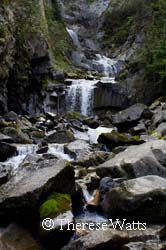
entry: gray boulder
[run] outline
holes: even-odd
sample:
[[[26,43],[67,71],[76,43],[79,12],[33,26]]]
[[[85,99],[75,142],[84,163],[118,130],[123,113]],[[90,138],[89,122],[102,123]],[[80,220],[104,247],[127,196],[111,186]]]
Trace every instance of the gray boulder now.
[[[136,220],[153,223],[154,222],[160,222],[165,221],[166,217],[166,179],[156,176],[149,175],[149,176],[142,177],[126,181],[123,182],[120,186],[115,188],[111,190],[106,195],[102,204],[103,211],[109,216],[111,216],[114,218],[124,218],[129,219]]]
[[[32,161],[34,162],[26,165],[24,161],[24,163],[15,176],[11,178],[8,182],[1,186],[0,193],[0,218],[1,222],[19,218],[23,218],[24,220],[28,220],[29,218],[33,218],[38,215],[38,209],[45,196],[45,198],[52,192],[67,193],[71,194],[74,189],[74,172],[72,166],[68,165],[66,161],[62,160],[57,161],[56,159],[48,160],[38,160],[38,157]]]
[[[67,130],[58,130],[58,131],[51,134],[46,137],[45,140],[49,143],[59,143],[64,144],[62,143],[67,143],[71,142],[75,140],[73,133]]]
[[[118,113],[114,115],[112,115],[112,124],[118,127],[119,129],[124,131],[131,127],[135,126],[140,119],[144,117],[147,118],[151,117],[152,115],[151,111],[150,111],[146,105],[139,103],[137,103],[126,109],[121,111]]]
[[[90,233],[77,239],[78,240],[73,241],[63,248],[62,250],[93,250],[110,249],[114,249],[115,246],[118,249],[120,249],[120,247],[129,241],[128,234],[127,232],[115,230],[113,229],[107,228],[106,230],[102,230],[90,231]]]
[[[121,133],[114,131],[113,131],[109,133],[102,133],[98,138],[98,142],[103,144],[112,149],[119,146],[130,145],[135,145],[140,144],[144,142],[139,136],[132,136],[129,134],[125,133]]]
[[[156,131],[162,135],[163,136],[165,136],[166,134],[166,122],[164,122],[160,124],[156,129]]]
[[[128,178],[134,178],[149,175],[157,175],[162,177],[166,177],[166,167],[165,169],[166,161],[166,141],[162,140],[155,140],[136,146],[132,146],[128,147],[125,151],[121,152],[118,154],[112,159],[98,166],[96,169],[97,174],[101,177],[109,176],[113,178],[117,178],[126,176]]]
[[[84,158],[84,157],[90,153],[90,149],[89,145],[86,141],[82,140],[77,140],[75,141],[70,143],[64,146],[64,151],[65,153],[70,155],[71,157],[72,158],[76,160],[80,160]]]
[[[40,250],[41,248],[38,244],[25,229],[15,224],[11,224],[5,229],[1,230],[0,237],[0,249],[3,250]]]

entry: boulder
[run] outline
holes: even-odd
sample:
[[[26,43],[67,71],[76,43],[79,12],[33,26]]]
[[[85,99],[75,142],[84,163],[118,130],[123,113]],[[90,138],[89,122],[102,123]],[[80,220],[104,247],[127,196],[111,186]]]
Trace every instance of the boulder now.
[[[18,115],[13,111],[11,111],[7,113],[4,118],[5,118],[6,121],[13,121],[11,122],[16,121],[17,121],[18,117]]]
[[[0,161],[4,161],[13,156],[17,154],[17,148],[14,146],[4,142],[0,142]]]
[[[47,201],[44,202],[40,208],[40,217],[42,220],[40,226],[40,238],[43,244],[46,248],[47,249],[52,249],[51,247],[52,245],[56,245],[56,249],[60,249],[62,247],[66,244],[67,244],[74,232],[74,230],[67,230],[68,228],[68,224],[70,223],[74,223],[74,217],[72,211],[72,206],[71,199],[70,195],[66,194],[53,193],[53,194],[48,197]],[[52,226],[50,229],[47,223],[47,219],[45,218],[52,218]],[[49,229],[51,230],[46,230]]]
[[[103,210],[106,214],[112,218],[124,218],[132,220],[136,220],[153,223],[154,222],[162,222],[166,220],[166,179],[158,176],[149,175],[149,176],[142,177],[126,181],[125,181],[118,187],[114,188],[107,193],[102,203]]]
[[[150,110],[148,109],[146,105],[139,103],[137,103],[126,109],[121,111],[118,113],[114,115],[112,115],[112,124],[116,126],[121,131],[125,131],[129,128],[133,127],[133,126],[137,125],[137,122],[142,118],[148,118],[152,116],[152,114]]]
[[[25,229],[18,225],[14,224],[10,224],[6,229],[2,229],[0,235],[0,249],[3,250],[40,250],[41,248],[41,247],[31,236]]]
[[[80,159],[75,162],[73,162],[74,166],[76,164],[80,166],[87,167],[87,168],[90,167],[94,167],[99,165],[112,158],[113,158],[113,154],[109,152],[99,151],[94,151],[96,152],[91,152],[87,155],[86,155],[81,159]]]
[[[0,186],[7,182],[11,176],[11,172],[12,172],[11,168],[8,167],[2,164],[0,166]]]
[[[33,218],[38,216],[39,205],[43,202],[44,197],[47,197],[50,193],[54,192],[67,193],[71,194],[74,190],[74,173],[73,169],[66,161],[62,160],[57,161],[57,159],[47,160],[42,160],[37,157],[33,161],[28,164],[28,162],[23,164],[19,168],[19,170],[15,176],[10,179],[7,183],[1,186],[0,193],[0,218],[1,224],[5,219],[5,222],[9,220],[10,221],[14,219],[20,219],[28,221]]]
[[[10,137],[1,133],[0,134],[0,142],[4,142],[11,143],[13,142],[13,139]]]
[[[166,122],[164,122],[160,124],[156,129],[157,132],[163,136],[166,136]]]
[[[84,156],[87,156],[85,155],[89,154],[90,150],[89,144],[86,141],[82,140],[77,140],[75,141],[70,143],[64,146],[64,151],[65,153],[70,155],[71,157],[72,158],[76,160],[82,160]]]
[[[166,240],[166,224],[159,232],[159,236],[161,240]]]
[[[112,149],[119,146],[130,145],[135,145],[140,144],[144,142],[145,141],[141,140],[139,136],[132,136],[129,134],[121,133],[114,131],[113,131],[109,133],[102,133],[98,138],[98,142],[103,144]]]
[[[129,147],[124,151],[116,155],[115,156],[115,157],[108,161],[100,165],[96,168],[96,173],[101,177],[109,176],[113,178],[117,178],[126,176],[128,178],[134,178],[149,175],[157,175],[162,177],[166,177],[166,167],[165,169],[166,161],[166,141],[162,140],[155,140],[136,146],[131,146]]]
[[[154,127],[156,127],[160,124],[164,122],[166,122],[166,110],[162,110],[162,111],[154,113],[153,117],[152,118],[152,123]]]
[[[14,128],[10,127],[5,127],[7,128],[4,128],[2,132],[4,132],[2,133],[10,137],[11,137],[14,143],[28,143],[28,144],[32,143],[32,142],[28,135],[24,133],[19,129]]]
[[[116,247],[115,249],[120,249],[122,245],[123,245],[129,241],[128,234],[127,232],[115,230],[113,229],[108,228],[104,230],[102,230],[90,231],[90,233],[79,238],[73,241],[63,248],[61,249],[64,250],[93,250],[110,249],[114,249],[114,247]]]
[[[161,242],[154,241],[150,241],[146,243],[140,242],[132,242],[123,246],[121,250],[166,250],[166,244]]]
[[[75,140],[73,133],[67,130],[59,130],[55,132],[54,132],[46,137],[45,140],[49,143],[59,143],[64,144],[62,143],[67,143],[71,142]]]

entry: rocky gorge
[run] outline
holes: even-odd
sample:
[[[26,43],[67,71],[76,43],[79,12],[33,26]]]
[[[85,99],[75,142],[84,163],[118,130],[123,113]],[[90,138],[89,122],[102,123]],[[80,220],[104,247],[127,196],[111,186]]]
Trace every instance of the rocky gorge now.
[[[161,0],[146,1],[100,0],[28,0],[3,0],[0,4],[0,171],[0,250],[108,250],[166,250],[166,101],[164,89],[165,69],[164,11],[166,7],[165,2]],[[157,29],[161,36],[156,39]]]

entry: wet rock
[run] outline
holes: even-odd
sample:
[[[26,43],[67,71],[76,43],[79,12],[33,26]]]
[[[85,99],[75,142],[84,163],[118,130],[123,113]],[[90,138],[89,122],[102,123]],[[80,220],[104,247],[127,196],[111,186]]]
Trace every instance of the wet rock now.
[[[47,153],[48,149],[48,146],[42,146],[44,147],[40,147],[36,152],[38,154],[42,154]]]
[[[71,142],[75,140],[73,133],[67,130],[59,130],[56,132],[54,132],[46,137],[45,140],[49,143],[59,143],[64,144],[62,143],[67,143]]]
[[[92,199],[89,200],[86,207],[88,209],[86,210],[93,211],[97,210],[98,206],[99,208],[100,198],[100,194],[99,190],[96,190],[93,192]]]
[[[53,192],[68,193],[72,193],[74,190],[74,172],[71,166],[67,165],[66,161],[62,160],[57,161],[56,159],[48,160],[43,160],[38,158],[34,159],[28,163],[28,161],[24,162],[24,163],[15,176],[10,179],[7,183],[1,186],[0,195],[0,212],[1,224],[5,219],[5,222],[15,219],[30,221],[38,216],[38,208],[41,203],[42,199],[48,195]]]
[[[70,155],[71,157],[72,158],[76,160],[82,160],[82,158],[88,154],[89,154],[90,150],[89,144],[86,141],[82,140],[77,140],[75,141],[70,143],[64,146],[64,151],[65,153]]]
[[[15,128],[9,127],[7,127],[3,129],[3,134],[4,134],[12,138],[15,144],[16,143],[28,143],[28,144],[32,143],[32,142],[28,135],[24,133],[20,130]]]
[[[4,142],[0,142],[0,161],[4,161],[13,156],[16,154],[17,154],[17,148],[14,146]]]
[[[166,179],[156,176],[149,175],[149,176],[142,177],[126,181],[123,182],[120,186],[113,189],[109,192],[106,195],[102,205],[104,211],[108,216],[112,216],[114,218],[124,218],[134,220],[136,220],[153,223],[165,221],[166,217]]]
[[[64,250],[95,250],[108,249],[112,249],[115,247],[120,249],[121,246],[128,242],[128,234],[127,232],[119,231],[111,229],[105,229],[107,230],[92,231],[88,234],[79,238],[78,239],[73,241],[63,248],[61,249]]]
[[[141,140],[139,136],[132,136],[129,134],[121,133],[114,131],[113,131],[109,133],[103,133],[99,136],[98,141],[98,142],[103,144],[112,149],[119,146],[130,145],[135,145],[140,144],[144,142],[145,141]]]
[[[134,178],[142,176],[151,175],[157,175],[162,177],[166,177],[166,168],[164,167],[166,164],[166,160],[165,156],[166,154],[165,150],[166,146],[166,141],[162,140],[154,140],[156,141],[152,141],[136,146],[132,146],[128,147],[128,149],[118,154],[112,159],[98,166],[96,169],[97,174],[101,177],[110,176],[113,178],[123,177],[125,176],[128,178]]]
[[[25,229],[18,225],[14,224],[10,224],[6,229],[1,229],[0,238],[0,249],[3,250],[41,250],[42,248],[31,236]]]
[[[152,116],[152,114],[149,109],[148,109],[146,105],[139,103],[137,104],[136,104],[114,115],[112,115],[112,124],[116,126],[117,126],[120,131],[125,131],[129,128],[134,126],[138,124],[136,123],[142,118],[148,118]]]

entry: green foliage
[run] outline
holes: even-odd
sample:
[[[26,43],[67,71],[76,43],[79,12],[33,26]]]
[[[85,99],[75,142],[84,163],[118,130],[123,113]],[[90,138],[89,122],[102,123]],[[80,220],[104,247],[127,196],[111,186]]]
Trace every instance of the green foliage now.
[[[54,193],[48,197],[47,201],[44,202],[41,206],[39,211],[40,213],[40,218],[43,219],[49,217],[55,217],[59,215],[61,213],[63,213],[67,211],[71,208],[71,198],[69,194],[65,194],[57,193],[56,192]]]

